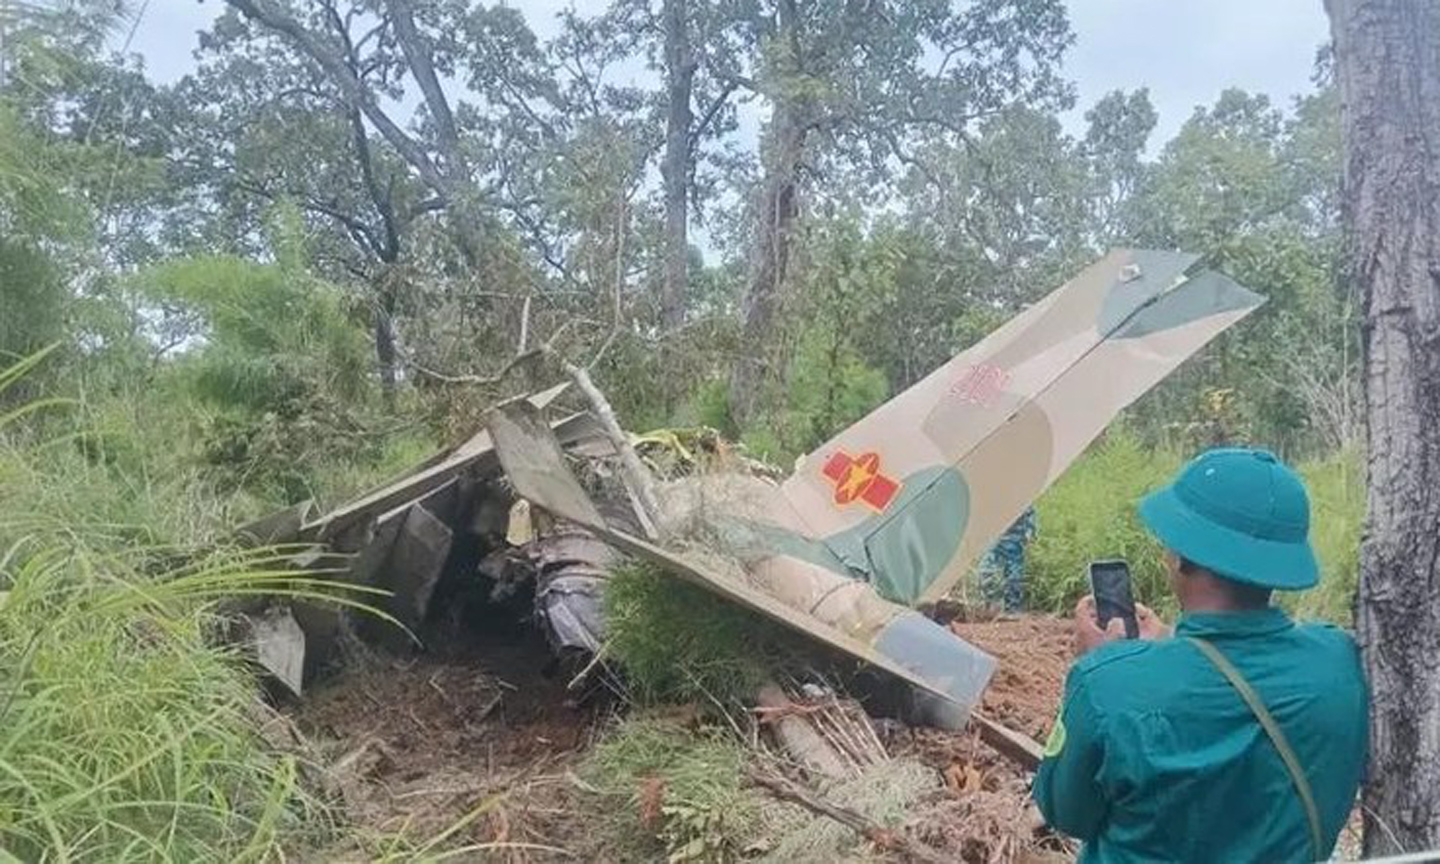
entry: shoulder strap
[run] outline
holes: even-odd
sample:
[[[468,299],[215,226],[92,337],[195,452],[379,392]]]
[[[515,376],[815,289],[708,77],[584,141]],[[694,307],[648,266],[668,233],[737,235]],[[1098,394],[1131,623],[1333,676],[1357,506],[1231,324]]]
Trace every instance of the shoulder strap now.
[[[1313,860],[1320,860],[1322,856],[1323,836],[1318,809],[1302,766],[1280,727],[1246,678],[1212,643],[1199,638],[1187,637],[1225,677],[1244,700],[1271,740],[1291,777],[1304,809],[1309,826],[1314,856]]]

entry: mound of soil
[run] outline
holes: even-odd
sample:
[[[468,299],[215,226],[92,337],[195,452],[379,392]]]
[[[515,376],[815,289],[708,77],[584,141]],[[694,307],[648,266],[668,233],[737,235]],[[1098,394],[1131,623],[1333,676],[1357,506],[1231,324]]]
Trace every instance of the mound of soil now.
[[[983,622],[952,622],[949,626],[956,634],[995,657],[998,665],[982,701],[982,709],[994,719],[1043,743],[1052,726],[1062,699],[1065,677],[1073,658],[1071,625],[1065,619],[1037,616],[1004,618]]]

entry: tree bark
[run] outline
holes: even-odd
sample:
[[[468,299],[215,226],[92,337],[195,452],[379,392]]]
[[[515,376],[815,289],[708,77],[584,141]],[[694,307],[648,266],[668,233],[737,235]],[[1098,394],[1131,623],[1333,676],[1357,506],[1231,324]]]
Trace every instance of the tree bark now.
[[[765,155],[766,171],[758,210],[751,281],[745,298],[742,352],[731,372],[730,395],[732,418],[741,428],[752,419],[765,378],[767,354],[770,350],[775,321],[786,284],[794,224],[799,213],[798,186],[807,128],[800,99],[787,91],[791,89],[782,78],[774,106]],[[788,64],[795,73],[800,70],[799,16],[795,0],[781,0],[778,4],[779,32],[789,45]]]
[[[688,193],[692,149],[690,143],[691,129],[694,121],[691,103],[696,64],[690,46],[688,0],[666,0],[663,10],[668,103],[665,153],[661,168],[664,190],[665,244],[664,274],[661,297],[662,320],[667,331],[683,324],[688,262]]]
[[[1440,848],[1440,554],[1440,370],[1440,3],[1435,0],[1328,0],[1341,98],[1344,159],[1342,214],[1346,230],[1346,269],[1363,308],[1362,349],[1368,443],[1368,516],[1362,551],[1357,623],[1372,696],[1369,780],[1366,790],[1365,851],[1370,856]]]

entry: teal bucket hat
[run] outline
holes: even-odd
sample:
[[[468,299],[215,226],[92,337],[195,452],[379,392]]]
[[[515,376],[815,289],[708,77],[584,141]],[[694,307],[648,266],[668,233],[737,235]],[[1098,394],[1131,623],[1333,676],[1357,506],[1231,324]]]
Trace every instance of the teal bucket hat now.
[[[1318,583],[1318,566],[1309,539],[1310,508],[1308,495],[1298,475],[1268,451],[1244,448],[1223,448],[1205,452],[1184,467],[1174,483],[1143,499],[1138,510],[1145,525],[1169,550],[1218,575],[1239,582],[1279,590],[1303,590]]]

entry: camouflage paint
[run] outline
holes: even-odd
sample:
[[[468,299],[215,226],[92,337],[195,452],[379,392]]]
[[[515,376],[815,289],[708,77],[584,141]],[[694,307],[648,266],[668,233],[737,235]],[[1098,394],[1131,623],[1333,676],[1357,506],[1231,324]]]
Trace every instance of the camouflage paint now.
[[[953,558],[967,529],[970,511],[970,490],[960,472],[951,466],[936,469],[927,469],[906,480],[906,491],[915,490],[874,528],[864,533],[863,542],[865,570],[872,585],[886,599],[909,605],[915,602],[927,587],[939,577]],[[827,546],[835,542],[827,538]]]
[[[850,574],[867,580],[884,598],[911,605],[935,600],[956,583],[1016,517],[1040,495],[1118,413],[1213,338],[1260,305],[1262,299],[1220,275],[1194,271],[1197,255],[1166,250],[1114,250],[982,340],[801,460],[780,491],[794,516],[784,524],[828,546]],[[927,513],[937,502],[916,503],[914,488],[884,506],[880,523],[867,508],[836,502],[835,472],[824,468],[847,454],[874,454],[881,469],[909,484],[928,470],[947,467],[956,472],[964,489],[962,513],[932,520]],[[960,524],[961,540],[952,547],[948,526]]]
[[[1208,317],[1224,314],[1259,305],[1263,298],[1220,273],[1208,271],[1190,281],[1183,292],[1172,292],[1160,298],[1114,333],[1112,339],[1138,339],[1149,335],[1195,322]]]
[[[1137,312],[1176,286],[1183,275],[1199,258],[1194,254],[1153,250],[1133,250],[1126,265],[1105,295],[1095,321],[1095,327],[1099,334],[1109,336]],[[1136,273],[1134,278],[1126,277]]]
[[[1116,414],[1219,334],[1259,306],[1262,299],[1218,275],[1188,272],[1198,258],[1183,252],[1115,249],[985,338],[808,455],[778,490],[769,486],[729,519],[706,516],[716,535],[704,541],[737,557],[750,578],[738,580],[605,525],[569,516],[625,550],[661,561],[680,576],[924,686],[968,712],[994,668],[992,660],[908,607],[939,599],[1025,508],[1034,502]],[[501,460],[521,494],[556,512],[584,515],[575,483],[556,483],[556,475],[569,474],[557,449],[536,461],[534,435],[514,436],[508,448],[491,422]],[[902,484],[866,498],[865,480],[881,474]],[[851,474],[852,463],[863,463],[865,478]],[[531,432],[554,437],[538,423]]]
[[[817,541],[777,525],[753,520],[721,517],[715,520],[715,538],[724,551],[746,564],[780,554],[805,561],[845,577],[869,581],[884,599],[911,605],[954,557],[966,528],[970,510],[970,490],[959,471],[949,466],[925,469],[904,479],[894,505],[883,515],[874,516],[855,527]]]

